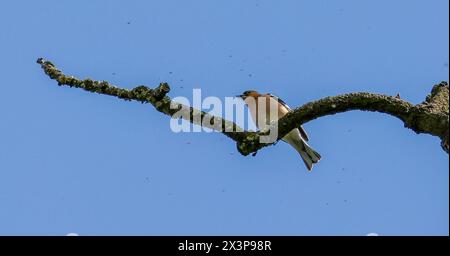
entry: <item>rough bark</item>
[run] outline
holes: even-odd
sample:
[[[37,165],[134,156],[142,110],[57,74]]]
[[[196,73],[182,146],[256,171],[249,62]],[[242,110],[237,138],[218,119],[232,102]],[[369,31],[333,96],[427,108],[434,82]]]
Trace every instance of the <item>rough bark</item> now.
[[[230,138],[237,142],[237,150],[244,155],[255,154],[261,148],[272,145],[285,136],[288,132],[302,124],[320,117],[353,110],[371,111],[385,113],[403,120],[404,126],[418,133],[430,134],[440,138],[442,147],[445,152],[449,153],[449,87],[446,81],[434,86],[431,92],[422,103],[415,105],[404,100],[397,96],[395,97],[385,95],[362,92],[358,93],[352,93],[329,97],[308,103],[296,108],[273,124],[273,127],[278,126],[278,138],[274,143],[260,143],[260,137],[268,134],[268,130],[256,132],[245,131],[233,122],[218,117],[212,116],[205,112],[174,102],[167,96],[171,87],[166,83],[162,83],[154,89],[141,85],[130,90],[117,87],[105,81],[96,81],[89,79],[80,80],[74,77],[65,75],[50,62],[41,58],[37,61],[49,77],[57,81],[59,86],[63,85],[80,88],[88,91],[117,97],[129,101],[133,100],[151,104],[160,112],[172,117],[179,111],[187,111],[181,117],[197,125],[202,125],[221,132]],[[201,123],[205,116],[214,119],[213,123]]]

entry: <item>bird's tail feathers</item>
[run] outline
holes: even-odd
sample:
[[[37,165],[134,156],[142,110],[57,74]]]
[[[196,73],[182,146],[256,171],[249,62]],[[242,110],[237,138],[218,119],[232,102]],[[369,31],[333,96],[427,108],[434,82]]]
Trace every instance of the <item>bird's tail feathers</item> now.
[[[313,164],[317,163],[321,159],[321,155],[309,146],[306,142],[302,140],[301,143],[296,143],[295,146],[296,149],[299,153],[301,157],[310,172],[312,170]]]

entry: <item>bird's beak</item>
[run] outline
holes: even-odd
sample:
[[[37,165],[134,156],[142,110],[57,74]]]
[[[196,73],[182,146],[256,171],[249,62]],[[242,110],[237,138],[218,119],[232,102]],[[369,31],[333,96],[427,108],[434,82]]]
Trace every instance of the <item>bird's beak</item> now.
[[[235,97],[239,98],[243,98],[245,96],[243,95],[236,95]]]

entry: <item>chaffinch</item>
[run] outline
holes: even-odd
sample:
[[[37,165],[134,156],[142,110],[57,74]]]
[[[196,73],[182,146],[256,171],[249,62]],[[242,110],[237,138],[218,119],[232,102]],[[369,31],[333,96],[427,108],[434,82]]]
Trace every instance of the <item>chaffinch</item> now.
[[[270,123],[276,121],[288,113],[291,109],[284,101],[269,93],[265,94],[261,94],[253,90],[249,90],[240,95],[236,96],[243,99],[250,111],[251,116],[257,127],[261,130],[268,127]],[[320,154],[310,147],[307,142],[309,139],[307,134],[301,125],[299,128],[295,128],[281,139],[289,144],[297,150],[309,171],[311,171],[314,163],[318,163],[321,157]],[[266,99],[265,106],[265,110],[259,111],[258,104],[265,101]],[[275,108],[269,106],[278,106]]]

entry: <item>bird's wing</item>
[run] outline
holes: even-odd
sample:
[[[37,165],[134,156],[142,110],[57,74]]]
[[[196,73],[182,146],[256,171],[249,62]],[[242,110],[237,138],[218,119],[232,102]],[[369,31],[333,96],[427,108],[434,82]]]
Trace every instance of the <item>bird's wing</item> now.
[[[291,109],[287,104],[287,103],[282,100],[282,99],[275,95],[269,93],[268,95],[273,98],[276,98],[278,102],[279,103],[289,110],[291,110]]]
[[[270,96],[277,99],[278,103],[285,107],[286,108],[290,111],[291,109],[287,104],[286,102],[285,102],[280,98],[275,95],[269,93],[269,97]],[[302,126],[301,126],[298,128],[300,133],[302,137],[305,141],[309,141],[309,139],[308,135]]]

